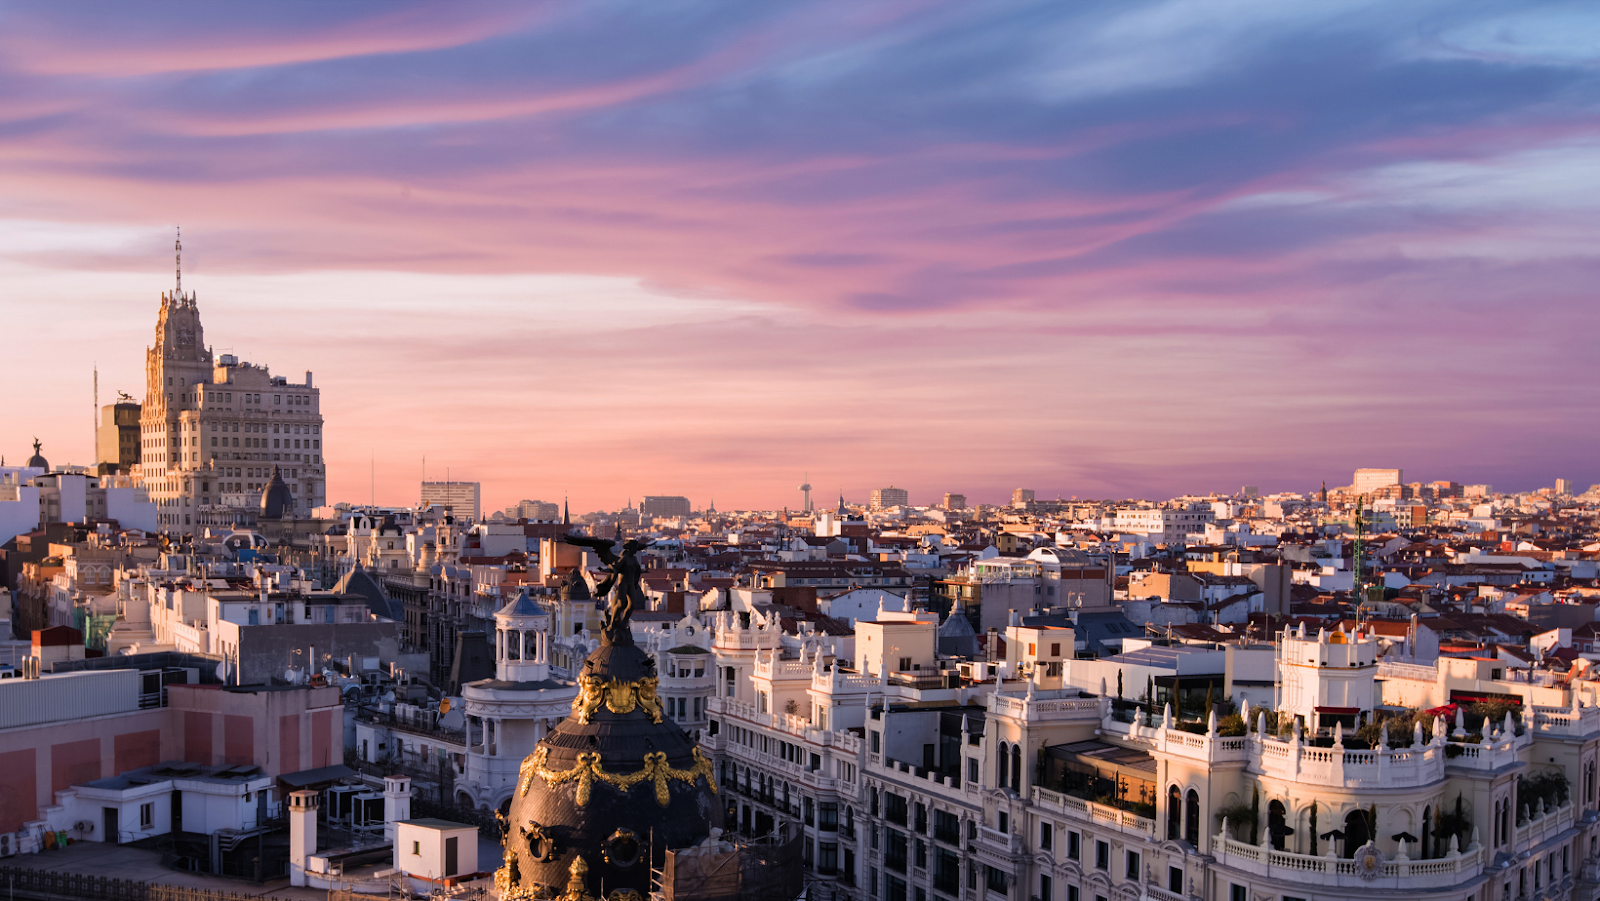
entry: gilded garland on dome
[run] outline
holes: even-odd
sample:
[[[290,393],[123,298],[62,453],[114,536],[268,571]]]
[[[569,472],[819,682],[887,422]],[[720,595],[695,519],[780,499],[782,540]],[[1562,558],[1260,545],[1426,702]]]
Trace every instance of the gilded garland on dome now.
[[[630,713],[637,707],[649,715],[654,724],[662,723],[662,705],[657,696],[658,676],[649,676],[633,681],[627,681],[586,673],[578,679],[579,692],[574,702],[573,715],[578,723],[589,724],[592,716],[603,705],[613,713],[622,714]]]
[[[519,794],[525,797],[536,775],[552,786],[572,782],[577,782],[576,803],[580,806],[586,805],[591,797],[593,783],[600,780],[626,793],[635,785],[648,780],[654,782],[656,801],[664,808],[669,802],[668,781],[674,779],[691,784],[702,775],[714,795],[718,790],[711,763],[697,747],[693,749],[694,765],[687,769],[676,769],[668,765],[665,752],[650,752],[643,755],[644,766],[640,771],[630,774],[607,773],[601,766],[601,754],[594,752],[582,752],[577,755],[577,765],[565,771],[552,770],[545,766],[549,750],[541,746],[523,762],[519,775]]]
[[[494,888],[501,901],[602,901],[587,892],[586,879],[588,868],[587,863],[581,855],[575,857],[569,869],[569,878],[565,893],[552,895],[553,889],[519,886],[516,881],[514,852],[508,847],[505,866],[496,871],[494,878]],[[614,890],[607,896],[606,901],[644,901],[637,890],[629,888]]]

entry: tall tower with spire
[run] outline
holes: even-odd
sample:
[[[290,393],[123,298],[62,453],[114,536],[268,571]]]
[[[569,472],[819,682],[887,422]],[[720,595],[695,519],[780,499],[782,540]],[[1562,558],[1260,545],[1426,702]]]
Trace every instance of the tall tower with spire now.
[[[216,358],[205,340],[195,292],[181,289],[181,232],[175,243],[175,287],[161,296],[154,344],[146,349],[147,390],[141,414],[138,473],[157,509],[161,530],[178,534],[199,531],[205,507],[256,505],[278,470],[300,515],[326,502],[320,394],[307,371],[303,385],[272,375],[266,366],[240,362],[229,353]]]

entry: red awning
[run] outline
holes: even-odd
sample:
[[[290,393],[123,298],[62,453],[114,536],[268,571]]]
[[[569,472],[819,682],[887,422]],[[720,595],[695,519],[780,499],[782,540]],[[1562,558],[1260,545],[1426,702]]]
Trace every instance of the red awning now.
[[[1355,715],[1360,713],[1360,708],[1354,707],[1318,706],[1314,708],[1315,712],[1319,713],[1339,715]]]

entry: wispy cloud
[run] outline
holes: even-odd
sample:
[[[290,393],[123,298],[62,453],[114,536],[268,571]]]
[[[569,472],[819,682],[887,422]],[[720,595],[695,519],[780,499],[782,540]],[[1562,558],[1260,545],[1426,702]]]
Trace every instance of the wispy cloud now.
[[[291,370],[314,369],[348,447],[331,450],[334,495],[360,495],[367,455],[376,455],[385,497],[409,497],[412,459],[457,457],[496,502],[569,490],[593,506],[669,489],[730,504],[781,504],[796,469],[858,495],[879,482],[997,497],[1020,483],[1067,495],[1150,494],[1251,484],[1303,487],[1381,458],[1423,475],[1535,486],[1557,475],[1600,482],[1584,446],[1600,397],[1600,364],[1584,343],[1594,332],[1596,98],[1592,16],[1583,4],[1170,3],[277,4],[5,7],[0,25],[0,316],[27,335],[9,365],[54,372],[69,341],[127,391],[136,388],[177,221],[188,235],[186,285],[199,286],[209,337]],[[0,444],[55,430],[63,458],[89,456],[86,378],[66,374],[0,398]]]

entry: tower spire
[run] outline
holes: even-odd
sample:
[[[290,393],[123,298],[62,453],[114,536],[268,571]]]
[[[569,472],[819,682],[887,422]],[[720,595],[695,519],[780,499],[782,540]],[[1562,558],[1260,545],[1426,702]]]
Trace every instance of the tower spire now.
[[[176,282],[176,293],[181,296],[182,292],[181,285],[181,224],[177,229],[177,238],[175,242]]]

